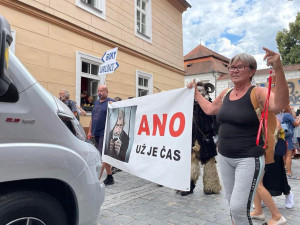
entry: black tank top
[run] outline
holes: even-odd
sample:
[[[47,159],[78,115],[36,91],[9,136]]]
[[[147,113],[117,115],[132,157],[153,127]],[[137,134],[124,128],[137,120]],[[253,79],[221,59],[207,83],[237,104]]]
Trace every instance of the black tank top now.
[[[249,89],[244,96],[237,100],[232,101],[228,99],[231,92],[232,91],[228,92],[223,101],[222,106],[217,116],[217,120],[221,123],[220,124],[218,139],[218,150],[220,154],[226,157],[231,158],[237,158],[258,157],[264,155],[264,150],[261,146],[256,146],[256,138],[259,125],[258,119],[251,102],[250,94],[253,86],[249,88]],[[260,140],[260,145],[264,143]]]

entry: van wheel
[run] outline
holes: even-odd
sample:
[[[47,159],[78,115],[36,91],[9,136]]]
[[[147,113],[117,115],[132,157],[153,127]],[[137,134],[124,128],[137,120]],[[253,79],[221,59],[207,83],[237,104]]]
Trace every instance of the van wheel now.
[[[19,191],[0,196],[0,225],[24,225],[28,224],[35,225],[67,225],[67,220],[65,212],[61,204],[53,197],[46,193],[41,192],[29,191]]]

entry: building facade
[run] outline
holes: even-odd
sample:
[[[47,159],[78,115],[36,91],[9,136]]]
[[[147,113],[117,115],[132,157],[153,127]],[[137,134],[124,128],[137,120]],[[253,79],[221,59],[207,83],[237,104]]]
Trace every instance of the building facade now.
[[[155,93],[161,90],[169,90],[182,87],[184,80],[182,19],[182,14],[190,5],[186,0],[0,0],[0,13],[11,23],[14,39],[11,49],[31,73],[48,91],[57,97],[60,89],[67,89],[70,93],[70,98],[80,103],[80,95],[84,90],[96,100],[97,96],[97,86],[103,82],[109,87],[109,97],[120,97],[124,99]],[[106,51],[118,46],[117,61],[120,67],[113,73],[106,76],[98,76],[99,67],[102,63],[101,57]],[[90,116],[81,117],[81,122],[84,127],[89,126]]]
[[[218,79],[228,73],[227,67],[229,62],[229,59],[211,50],[200,44],[196,47],[190,52],[184,56],[184,63],[186,74],[185,80],[185,84],[191,83],[195,78],[196,82],[201,81],[205,83],[212,83],[215,87],[215,92],[209,95],[214,100],[222,90],[220,89]]]
[[[199,45],[186,55],[184,57],[184,63],[186,74],[185,80],[185,84],[189,83],[195,79],[198,81],[207,82],[213,84],[215,87],[215,92],[210,95],[211,99],[215,99],[224,89],[233,87],[233,84],[230,79],[229,73],[227,67],[229,63],[230,59],[223,56],[201,45]],[[288,65],[283,67],[289,88],[290,94],[290,105],[297,109],[300,107],[300,64],[296,64],[292,65]],[[256,71],[256,73],[252,80],[254,85],[265,86],[267,87],[268,77],[270,76],[269,69],[261,69]]]
[[[283,67],[289,90],[290,105],[294,107],[294,109],[300,109],[300,64],[293,64],[291,65],[287,65]],[[256,73],[253,78],[253,84],[260,86],[268,87],[268,79],[270,75],[270,70],[268,69],[261,69],[256,71]],[[231,87],[233,86],[232,82],[231,82],[229,74],[226,75],[221,77],[220,76],[217,82],[218,83],[217,88],[219,93],[226,88]]]

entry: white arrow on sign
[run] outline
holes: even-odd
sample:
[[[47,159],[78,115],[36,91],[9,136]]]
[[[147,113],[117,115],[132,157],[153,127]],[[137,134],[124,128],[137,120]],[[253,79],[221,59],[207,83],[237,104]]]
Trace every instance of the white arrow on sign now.
[[[116,60],[118,48],[117,46],[116,48],[106,51],[102,57],[103,64],[100,65],[99,71],[98,75],[102,75],[112,73],[116,70],[119,66],[118,62]]]

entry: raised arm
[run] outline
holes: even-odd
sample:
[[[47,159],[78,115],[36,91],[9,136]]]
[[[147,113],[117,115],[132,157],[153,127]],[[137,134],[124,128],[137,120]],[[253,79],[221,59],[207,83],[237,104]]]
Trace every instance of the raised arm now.
[[[263,49],[267,52],[266,53],[263,60],[267,59],[267,65],[272,67],[274,69],[276,78],[276,82],[274,90],[274,92],[271,92],[269,102],[269,109],[274,112],[278,112],[285,108],[289,103],[289,92],[283,69],[283,67],[280,59],[280,55],[264,47]],[[267,91],[269,91],[265,88],[259,87],[257,90],[256,95],[261,106],[263,106],[265,101],[267,97]]]
[[[216,115],[219,111],[222,105],[222,99],[224,95],[226,92],[226,90],[225,90],[212,102],[211,102],[204,98],[198,90],[196,84],[194,79],[193,82],[190,83],[186,86],[189,88],[193,88],[194,86],[195,92],[194,99],[197,101],[199,105],[205,113],[205,114],[210,115]]]
[[[296,117],[296,118],[293,123],[294,126],[297,127],[300,125],[300,116]]]

